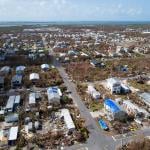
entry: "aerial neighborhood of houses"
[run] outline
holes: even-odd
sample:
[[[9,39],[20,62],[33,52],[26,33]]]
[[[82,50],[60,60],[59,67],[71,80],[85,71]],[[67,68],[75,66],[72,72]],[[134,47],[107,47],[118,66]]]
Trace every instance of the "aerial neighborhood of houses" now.
[[[97,134],[102,134],[107,135],[109,131],[111,137],[115,140],[115,136],[128,133],[135,132],[149,128],[150,122],[150,35],[145,27],[141,28],[136,27],[132,30],[127,26],[118,26],[118,29],[114,27],[92,26],[62,26],[34,27],[23,27],[19,30],[13,31],[9,33],[0,32],[0,149],[8,149],[12,147],[23,149],[31,149],[35,147],[47,149],[61,149],[81,143],[84,143],[89,138],[92,131],[87,122],[92,119],[91,123],[96,129]]]

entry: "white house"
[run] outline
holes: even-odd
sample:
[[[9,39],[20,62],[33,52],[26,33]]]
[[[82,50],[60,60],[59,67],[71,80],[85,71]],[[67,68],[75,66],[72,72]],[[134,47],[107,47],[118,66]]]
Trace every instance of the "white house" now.
[[[75,129],[75,126],[70,114],[69,110],[67,109],[62,109],[61,112],[61,116],[65,117],[64,118],[64,121],[69,131],[71,131]]]
[[[149,115],[149,113],[144,109],[140,108],[135,104],[134,104],[129,100],[125,100],[127,101],[123,101],[123,107],[128,114],[133,114],[135,116],[139,113],[143,113],[145,117]]]
[[[31,106],[32,104],[32,106],[36,104],[36,93],[30,93],[29,96],[29,105]]]
[[[10,73],[11,69],[9,66],[5,66],[1,68],[0,71],[2,73],[6,74]]]
[[[49,103],[60,103],[60,98],[62,95],[61,90],[57,87],[49,87],[47,90],[48,99]]]
[[[11,127],[9,131],[8,142],[9,145],[14,145],[16,140],[17,140],[18,134],[18,126],[14,127]]]
[[[49,70],[50,66],[47,64],[42,64],[41,67],[41,69],[45,71]]]
[[[40,78],[38,73],[37,73],[31,73],[29,79],[33,81],[41,79]]]
[[[115,93],[117,94],[121,93],[121,84],[120,80],[119,80],[116,78],[110,78],[106,80],[108,82],[106,84],[108,89],[110,89],[112,94]]]
[[[20,87],[22,84],[23,76],[21,75],[15,75],[12,77],[11,84],[12,88]]]
[[[101,95],[97,90],[96,92],[96,89],[91,85],[89,85],[88,88],[88,93],[95,99],[99,99]]]
[[[19,96],[21,95],[17,95],[15,96],[14,94],[13,96],[9,96],[9,98],[6,105],[5,110],[7,112],[11,112],[15,111],[16,107],[19,106],[21,97]]]
[[[13,112],[14,104],[15,100],[15,96],[10,96],[7,102],[5,109],[5,111],[9,112]]]
[[[139,96],[144,103],[149,107],[150,107],[150,92],[145,92],[140,94],[139,95]]]
[[[17,66],[16,69],[16,74],[23,74],[26,67],[24,66]]]

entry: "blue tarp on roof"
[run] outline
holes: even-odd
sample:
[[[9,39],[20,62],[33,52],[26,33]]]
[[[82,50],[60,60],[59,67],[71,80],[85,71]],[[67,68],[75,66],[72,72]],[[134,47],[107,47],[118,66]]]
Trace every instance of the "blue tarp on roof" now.
[[[104,104],[105,102],[105,106],[106,104],[110,109],[111,112],[114,113],[121,111],[121,109],[116,102],[110,99],[105,99]]]

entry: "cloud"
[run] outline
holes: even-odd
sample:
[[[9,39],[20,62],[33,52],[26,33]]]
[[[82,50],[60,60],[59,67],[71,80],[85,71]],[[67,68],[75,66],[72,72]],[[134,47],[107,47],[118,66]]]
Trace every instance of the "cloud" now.
[[[129,8],[127,12],[128,15],[131,16],[137,16],[141,14],[142,14],[142,8],[137,9],[131,8]]]
[[[117,19],[122,17],[122,19],[125,18],[129,19],[133,19],[139,17],[143,14],[143,10],[142,7],[139,6],[125,5],[121,3],[116,4],[118,3],[109,4],[109,5],[105,3],[102,4],[98,6],[96,6],[95,11],[95,15],[96,13],[102,16],[100,17],[105,19],[106,17],[106,19],[109,18]]]
[[[45,0],[0,0],[0,20],[4,20],[5,21],[10,20],[15,21],[13,20],[27,21],[25,20],[34,21],[51,21],[76,20],[106,20],[127,19],[135,19],[141,16],[142,16],[144,10],[143,10],[142,6],[138,5],[128,5],[122,1],[118,2],[119,0],[114,1],[110,3],[111,0],[105,1],[107,0],[96,1],[98,0]]]

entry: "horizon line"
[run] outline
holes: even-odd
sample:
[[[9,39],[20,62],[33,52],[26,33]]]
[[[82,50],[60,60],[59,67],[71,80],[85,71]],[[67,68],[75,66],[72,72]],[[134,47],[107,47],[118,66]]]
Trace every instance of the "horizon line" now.
[[[61,21],[63,20],[57,21],[59,20],[45,21],[39,21],[41,20],[37,21],[39,20],[35,21],[27,20],[22,21],[20,20],[16,21],[18,20],[14,21],[10,20],[11,21],[7,20],[9,21],[0,21],[1,22],[5,22],[3,23],[8,22],[36,22],[34,23],[38,22],[37,23],[41,22],[42,23],[47,22],[45,23],[50,22],[150,22],[150,20],[67,20]]]

